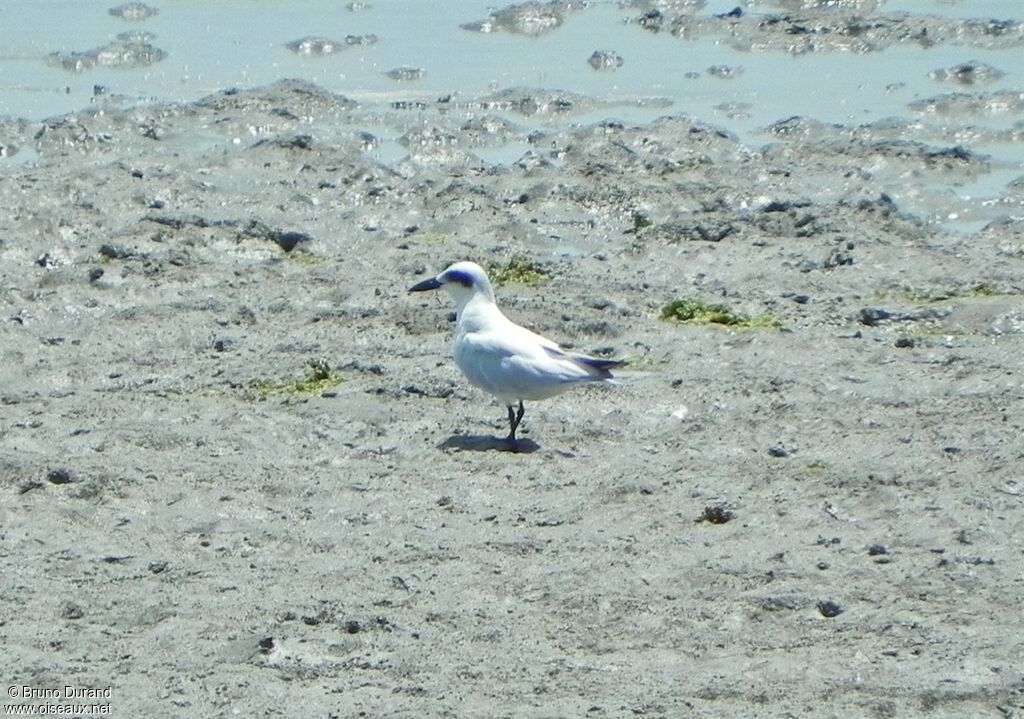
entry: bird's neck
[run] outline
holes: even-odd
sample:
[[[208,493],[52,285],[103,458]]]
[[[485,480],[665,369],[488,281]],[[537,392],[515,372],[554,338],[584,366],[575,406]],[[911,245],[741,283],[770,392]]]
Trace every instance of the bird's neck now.
[[[459,332],[476,332],[493,325],[495,321],[505,320],[504,316],[492,299],[482,294],[476,294],[457,304],[457,323]]]

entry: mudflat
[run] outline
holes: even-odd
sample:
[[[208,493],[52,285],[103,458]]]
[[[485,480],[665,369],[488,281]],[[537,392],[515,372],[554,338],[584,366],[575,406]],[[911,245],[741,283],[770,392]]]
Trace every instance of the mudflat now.
[[[611,121],[525,132],[505,113],[571,112],[584,98],[523,87],[485,97],[373,108],[302,82],[218,93],[195,103],[108,108],[39,122],[3,121],[5,147],[34,147],[39,161],[0,168],[0,418],[0,508],[3,564],[0,619],[6,681],[13,687],[107,689],[115,716],[593,716],[1010,717],[1024,712],[1023,513],[1024,220],[1011,212],[975,233],[949,230],[907,212],[880,189],[875,169],[966,179],[986,170],[986,158],[948,143],[909,141],[897,126],[861,132],[797,118],[778,124],[765,147],[749,147],[718,127],[679,114],[638,126]],[[629,360],[618,387],[589,387],[528,407],[519,452],[504,451],[505,410],[462,380],[450,357],[451,308],[443,299],[406,294],[407,287],[462,258],[490,267],[501,306],[512,319],[581,352]],[[382,162],[369,126],[405,126],[406,158]],[[531,149],[509,164],[484,163],[474,152],[522,132]]]

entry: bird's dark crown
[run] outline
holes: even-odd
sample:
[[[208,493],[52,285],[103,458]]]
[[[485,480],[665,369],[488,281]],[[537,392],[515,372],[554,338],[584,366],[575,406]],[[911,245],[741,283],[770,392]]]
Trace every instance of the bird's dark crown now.
[[[458,284],[468,288],[473,286],[475,279],[470,273],[460,270],[452,270],[444,274],[445,281]]]

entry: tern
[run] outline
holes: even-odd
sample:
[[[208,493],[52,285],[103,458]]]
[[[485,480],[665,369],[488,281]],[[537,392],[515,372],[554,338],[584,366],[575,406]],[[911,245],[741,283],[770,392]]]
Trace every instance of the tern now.
[[[516,324],[505,316],[497,306],[494,292],[486,272],[476,263],[465,261],[453,264],[436,276],[422,281],[409,288],[409,293],[443,289],[455,300],[457,316],[454,353],[456,363],[471,384],[491,394],[507,407],[510,431],[506,441],[516,443],[516,433],[524,414],[524,400],[534,401],[554,396],[581,382],[611,382],[613,378],[610,370],[623,363],[617,360],[601,359],[566,351],[554,342]]]

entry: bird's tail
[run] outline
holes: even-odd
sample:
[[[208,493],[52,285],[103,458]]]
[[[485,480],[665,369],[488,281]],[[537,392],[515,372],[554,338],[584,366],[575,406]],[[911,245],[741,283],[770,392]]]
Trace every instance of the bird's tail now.
[[[624,363],[620,360],[602,359],[576,354],[568,355],[577,363],[585,367],[594,374],[595,379],[604,379],[609,380],[614,378],[610,370],[620,366]]]
[[[587,372],[590,377],[582,378],[573,378],[572,382],[580,379],[591,380],[612,380],[613,376],[610,370],[623,364],[621,360],[602,359],[580,354],[566,352],[556,347],[544,346],[545,351],[552,357],[570,361]]]

